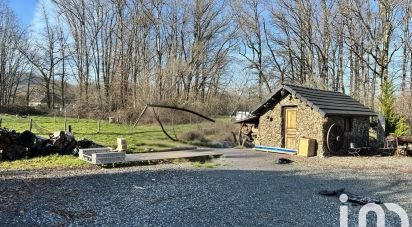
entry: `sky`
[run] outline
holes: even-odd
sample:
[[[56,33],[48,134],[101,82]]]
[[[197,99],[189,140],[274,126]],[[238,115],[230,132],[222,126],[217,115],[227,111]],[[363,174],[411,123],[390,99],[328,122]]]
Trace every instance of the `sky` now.
[[[52,11],[50,0],[3,0],[9,6],[11,10],[13,10],[16,16],[19,21],[23,25],[22,28],[31,31],[39,31],[42,27],[43,22],[41,2],[44,2],[45,7],[48,12]],[[236,70],[235,69],[236,73],[243,70]],[[396,83],[400,83],[399,79]],[[399,50],[397,54],[401,53]],[[53,15],[50,19],[54,18]],[[245,83],[243,80],[241,83]],[[54,14],[49,14],[52,15]]]
[[[13,10],[17,17],[19,21],[23,23],[23,28],[26,28],[30,26],[35,16],[38,0],[6,0],[6,4]]]

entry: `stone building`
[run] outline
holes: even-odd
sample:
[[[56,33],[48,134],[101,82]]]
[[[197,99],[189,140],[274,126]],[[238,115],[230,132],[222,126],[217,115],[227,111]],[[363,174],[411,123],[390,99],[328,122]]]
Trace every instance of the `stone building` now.
[[[237,122],[250,125],[252,128],[252,135],[256,149],[288,153],[295,153],[298,147],[299,139],[304,137],[316,140],[315,149],[318,155],[322,155],[326,152],[331,155],[342,154],[346,152],[351,143],[358,147],[368,146],[369,136],[370,118],[377,115],[374,111],[361,104],[349,96],[339,92],[335,92],[312,89],[291,85],[282,85],[265,101],[262,104],[252,111],[250,117]]]

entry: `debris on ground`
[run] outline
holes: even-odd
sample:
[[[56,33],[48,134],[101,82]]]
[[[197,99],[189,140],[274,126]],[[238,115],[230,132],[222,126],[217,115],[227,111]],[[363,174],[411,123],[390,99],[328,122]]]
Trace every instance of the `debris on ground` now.
[[[339,198],[342,194],[346,194],[347,196],[347,202],[348,202],[360,205],[364,205],[369,203],[382,204],[382,202],[378,199],[372,197],[364,196],[363,196],[345,191],[345,188],[340,188],[342,189],[332,190],[322,190],[318,192],[318,194],[326,196],[335,196]]]
[[[75,149],[73,151],[73,155],[78,155],[79,151],[79,149],[92,148],[102,148],[105,146],[96,143],[91,140],[90,140],[83,138],[77,141],[77,145]]]
[[[73,134],[71,132],[57,131],[50,135],[50,139],[52,142],[54,148],[58,150],[58,153],[63,154],[68,154],[72,153],[73,149],[77,148],[76,147],[76,141]]]
[[[70,154],[78,155],[78,148],[103,147],[97,144],[92,141],[84,139],[76,142],[74,135],[70,132],[58,131],[50,134],[48,139],[37,135],[27,130],[21,133],[5,128],[0,128],[0,149],[2,152],[3,159],[11,161],[17,160],[25,157],[30,158],[54,154],[59,154],[63,155]]]
[[[340,188],[342,189],[332,190],[322,190],[318,192],[318,194],[326,196],[335,196],[339,197],[344,192],[345,188]]]
[[[141,190],[145,190],[146,188],[138,186],[134,186],[135,189]]]
[[[280,158],[277,160],[277,164],[289,164],[293,162],[292,160],[285,158]]]

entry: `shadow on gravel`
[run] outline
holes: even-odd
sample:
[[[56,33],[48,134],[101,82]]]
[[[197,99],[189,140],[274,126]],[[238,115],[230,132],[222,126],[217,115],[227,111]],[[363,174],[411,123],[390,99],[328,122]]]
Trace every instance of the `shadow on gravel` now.
[[[119,225],[125,226],[136,225],[171,225],[220,226],[224,225],[249,226],[261,225],[288,226],[297,225],[324,226],[339,225],[339,200],[334,197],[325,197],[317,194],[318,190],[344,188],[349,191],[364,195],[371,195],[384,201],[398,203],[410,213],[411,203],[410,199],[412,184],[409,180],[400,176],[392,178],[370,175],[363,173],[346,173],[342,174],[338,172],[316,173],[293,171],[247,171],[211,169],[213,170],[197,169],[193,170],[143,170],[130,172],[95,174],[82,176],[28,179],[9,179],[0,181],[0,226],[21,225]],[[357,213],[360,207],[349,207],[350,226],[357,225]],[[387,225],[399,225],[399,220],[387,211]],[[368,218],[375,219],[373,214]]]
[[[256,154],[240,155],[234,155],[228,154],[230,155],[224,155],[225,158],[255,158],[266,157],[266,155],[264,154]]]

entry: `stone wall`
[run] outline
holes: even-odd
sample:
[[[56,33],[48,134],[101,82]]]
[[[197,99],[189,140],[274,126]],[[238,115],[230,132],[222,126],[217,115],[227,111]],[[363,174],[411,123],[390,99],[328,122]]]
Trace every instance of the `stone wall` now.
[[[284,135],[282,121],[282,112],[284,107],[297,106],[297,140],[298,142],[300,137],[305,137],[317,140],[318,154],[322,154],[321,149],[323,145],[323,140],[322,135],[324,118],[315,110],[313,110],[303,102],[296,98],[293,98],[290,94],[285,97],[277,104],[260,117],[258,127],[253,129],[253,133],[255,134],[255,145],[260,145],[278,147],[284,147]]]
[[[327,149],[326,139],[328,129],[333,123],[337,123],[344,131],[344,117],[323,117],[315,110],[314,110],[303,102],[296,98],[294,98],[289,94],[273,107],[270,107],[267,112],[260,117],[258,126],[252,129],[255,145],[271,146],[276,147],[284,147],[284,137],[282,117],[283,107],[297,107],[297,141],[302,137],[310,138],[316,140],[317,152],[317,156],[322,156]],[[352,130],[351,132],[344,132],[344,143],[341,149],[335,154],[330,155],[344,154],[346,153],[350,143],[351,142],[355,143],[357,147],[368,146],[369,140],[369,117],[353,117]]]

